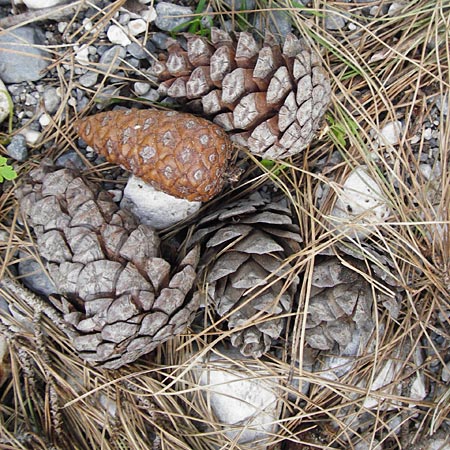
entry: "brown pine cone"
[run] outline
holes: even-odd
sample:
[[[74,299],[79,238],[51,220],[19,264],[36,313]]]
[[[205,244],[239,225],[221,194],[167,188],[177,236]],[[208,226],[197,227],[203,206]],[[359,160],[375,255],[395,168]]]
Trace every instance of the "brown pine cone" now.
[[[204,119],[188,114],[173,111],[145,110],[130,109],[132,110],[118,110],[100,113],[77,121],[74,127],[85,142],[113,163],[119,164],[156,188],[168,194],[191,201],[206,201],[218,194],[223,189],[228,162],[231,155],[231,142],[223,129]]]
[[[156,232],[148,226],[140,225],[134,217],[127,212],[118,208],[107,192],[101,190],[100,185],[89,182],[72,170],[42,165],[30,173],[29,181],[16,190],[22,213],[36,234],[36,245],[50,276],[62,297],[55,305],[78,334],[72,343],[82,358],[107,368],[117,368],[153,350],[157,345],[182,332],[192,320],[198,306],[195,300],[186,299],[195,279],[199,253],[195,247],[175,269],[159,255],[160,240]]]
[[[202,263],[207,285],[207,293],[199,291],[194,294],[199,300],[213,305],[219,316],[230,314],[228,320],[228,329],[244,326],[242,330],[234,332],[231,337],[232,345],[239,348],[244,356],[259,357],[269,350],[273,340],[279,338],[286,320],[280,317],[291,311],[292,303],[298,282],[298,278],[291,274],[292,267],[285,259],[299,250],[300,237],[298,227],[292,222],[291,213],[284,198],[278,198],[272,193],[260,190],[249,197],[232,203],[202,219],[198,224],[190,242],[193,246],[200,242],[205,246]]]
[[[331,89],[328,75],[323,68],[317,54],[303,41],[291,35],[287,36],[282,48],[272,39],[267,38],[261,47],[248,32],[239,32],[236,39],[226,32],[212,28],[210,42],[199,36],[187,34],[187,50],[175,41],[169,46],[167,60],[155,62],[151,70],[160,80],[160,93],[179,100],[191,101],[191,110],[198,109],[233,135],[232,139],[245,146],[256,155],[272,159],[286,158],[302,151],[312,140],[330,101]]]

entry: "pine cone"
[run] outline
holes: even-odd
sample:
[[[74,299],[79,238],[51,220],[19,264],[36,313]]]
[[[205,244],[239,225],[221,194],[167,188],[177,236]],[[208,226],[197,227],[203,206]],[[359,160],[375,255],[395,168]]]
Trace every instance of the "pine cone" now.
[[[22,213],[34,230],[37,238],[37,247],[50,275],[62,297],[55,305],[78,334],[73,343],[82,358],[108,368],[117,368],[153,350],[157,345],[182,332],[192,320],[199,305],[193,300],[185,300],[195,280],[198,255],[195,247],[174,270],[159,254],[159,238],[156,232],[148,226],[140,225],[134,217],[117,206],[100,186],[84,179],[72,170],[42,165],[30,173],[30,179],[17,190]]]
[[[231,337],[232,345],[240,348],[241,353],[245,356],[259,357],[270,348],[273,339],[278,339],[286,321],[279,317],[290,312],[298,280],[291,272],[292,267],[286,262],[286,258],[299,250],[300,237],[298,227],[292,223],[291,213],[284,198],[276,198],[273,194],[263,191],[254,193],[249,197],[230,204],[204,218],[199,222],[190,242],[192,246],[200,242],[205,244],[205,251],[202,257],[207,285],[207,302],[212,304],[219,316],[227,315],[233,310],[228,319],[228,328],[232,329],[246,325],[244,329],[234,332]],[[198,291],[194,296],[204,301],[205,293]],[[254,317],[254,325],[248,325]]]
[[[171,195],[191,201],[206,201],[218,194],[223,188],[228,161],[231,155],[231,142],[223,129],[204,119],[188,114],[179,113],[174,111],[142,110],[130,109],[132,110],[118,110],[101,113],[76,121],[75,128],[84,141],[111,162],[119,164],[156,188]]]
[[[337,257],[328,258],[316,265],[313,269],[311,294],[308,305],[305,340],[314,349],[330,351],[339,348],[339,354],[344,354],[347,346],[356,341],[364,348],[374,328],[373,315],[373,301],[374,285],[360,274],[367,273],[367,266],[361,261],[345,255],[346,265]],[[377,289],[376,294],[378,299],[377,303],[382,304],[387,308],[392,316],[398,315],[398,306],[395,300]],[[374,276],[381,285],[385,283],[374,274]]]
[[[228,131],[233,133],[232,139],[245,146],[256,155],[273,159],[285,158],[301,152],[311,141],[329,104],[331,91],[329,77],[321,65],[318,55],[304,42],[291,35],[287,36],[282,49],[274,39],[267,38],[261,47],[248,32],[240,32],[236,40],[226,32],[213,28],[211,32],[211,44],[199,36],[187,34],[187,51],[174,41],[169,47],[167,60],[153,63],[152,72],[161,80],[159,92],[178,100],[191,101],[191,110],[198,109]]]

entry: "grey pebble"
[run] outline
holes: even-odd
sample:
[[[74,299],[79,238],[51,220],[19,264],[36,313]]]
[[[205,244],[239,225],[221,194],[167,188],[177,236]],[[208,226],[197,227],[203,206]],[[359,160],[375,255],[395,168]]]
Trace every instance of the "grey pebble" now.
[[[231,9],[235,11],[246,10],[250,10],[255,8],[255,0],[224,0],[224,4],[228,6]]]
[[[12,158],[18,161],[22,162],[26,160],[28,156],[28,151],[26,143],[26,137],[21,134],[17,134],[12,137],[10,144],[6,147],[8,155]]]
[[[85,87],[90,87],[94,86],[97,82],[98,77],[98,73],[91,71],[88,70],[84,75],[80,76],[79,81],[80,84]]]
[[[86,169],[86,167],[82,159],[78,154],[78,153],[72,150],[67,152],[66,152],[56,159],[56,165],[68,168],[74,168],[82,170]]]
[[[42,96],[45,108],[45,110],[49,113],[55,113],[61,103],[61,99],[59,95],[57,93],[57,89],[53,87],[48,87],[50,88],[45,89]]]
[[[190,20],[189,15],[193,14],[193,10],[191,8],[177,5],[172,3],[165,2],[161,2],[156,5],[155,9],[157,16],[154,23],[160,29],[164,31],[171,31],[175,28],[189,21]],[[187,24],[178,31],[186,30],[189,24]]]
[[[20,252],[20,259],[18,266],[21,281],[32,291],[41,295],[46,295],[57,294],[56,287],[52,281],[42,269],[41,265],[36,260],[31,258],[26,252]]]
[[[39,29],[27,26],[9,30],[4,30],[0,36],[0,78],[6,83],[18,83],[24,81],[35,81],[40,79],[45,75],[45,71],[50,62],[50,54],[36,46],[44,43],[45,39],[44,34]]]
[[[105,51],[101,56],[99,63],[105,66],[104,69],[110,70],[110,73],[114,73],[118,68],[120,64],[121,59],[125,58],[126,52],[125,48],[119,45],[116,45]]]
[[[275,35],[282,36],[283,38],[292,31],[292,25],[289,14],[285,11],[272,10],[265,15],[258,13],[254,20],[254,24],[255,28],[260,30],[264,32],[269,31]]]
[[[168,34],[161,32],[156,32],[151,36],[151,41],[155,46],[156,47],[161,50],[167,50],[168,46],[168,41],[170,37]]]
[[[149,57],[149,53],[154,53],[156,49],[154,45],[151,41],[148,41],[146,45],[140,44],[133,42],[129,45],[126,48],[127,52],[133,57],[137,59],[145,59]]]
[[[342,16],[342,11],[338,14],[337,15],[336,11],[326,7],[327,11],[325,17],[325,26],[327,30],[339,30],[345,27],[347,20],[343,17]]]

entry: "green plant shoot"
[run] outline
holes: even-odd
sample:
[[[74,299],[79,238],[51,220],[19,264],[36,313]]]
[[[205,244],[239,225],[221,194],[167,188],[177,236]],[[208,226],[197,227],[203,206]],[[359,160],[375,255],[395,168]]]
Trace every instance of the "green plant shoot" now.
[[[17,174],[13,167],[7,164],[7,159],[4,157],[0,157],[0,183],[1,183],[5,180],[12,180],[16,178]]]

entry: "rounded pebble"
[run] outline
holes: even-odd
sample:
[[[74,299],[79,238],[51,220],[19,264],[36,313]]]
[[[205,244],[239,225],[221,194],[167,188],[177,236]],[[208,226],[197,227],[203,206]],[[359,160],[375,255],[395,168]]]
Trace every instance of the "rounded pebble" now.
[[[135,20],[131,20],[127,25],[129,33],[133,36],[137,36],[140,34],[144,33],[147,29],[147,24],[145,20],[141,19],[137,19]]]
[[[9,116],[10,112],[10,97],[6,87],[2,80],[0,80],[0,123],[2,122]]]
[[[18,161],[22,162],[26,160],[28,156],[27,142],[25,136],[21,134],[17,134],[12,137],[10,144],[6,147],[8,155],[12,158]]]
[[[130,44],[131,42],[127,35],[123,30],[123,29],[116,25],[112,25],[108,28],[107,35],[107,36],[110,42],[121,46],[124,47]]]

